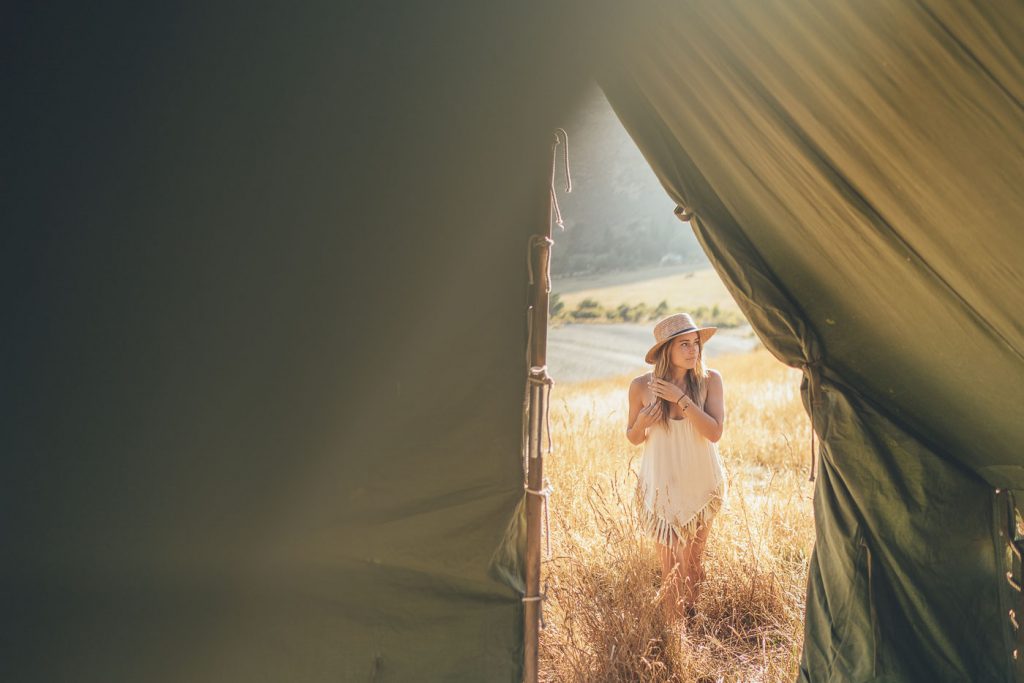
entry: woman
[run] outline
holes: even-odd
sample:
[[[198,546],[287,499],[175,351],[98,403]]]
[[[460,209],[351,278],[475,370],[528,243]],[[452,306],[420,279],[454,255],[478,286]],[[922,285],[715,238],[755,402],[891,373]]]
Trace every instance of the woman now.
[[[725,493],[725,479],[715,444],[721,437],[725,420],[723,383],[720,373],[703,365],[703,346],[717,329],[713,327],[698,327],[688,314],[676,314],[661,320],[654,328],[655,343],[646,355],[646,362],[655,366],[653,372],[634,379],[629,387],[629,412],[626,436],[631,443],[645,446],[638,479],[637,502],[642,525],[658,543],[664,581],[671,591],[669,603],[673,614],[680,618],[693,610],[704,574],[701,562],[711,523],[722,504]]]

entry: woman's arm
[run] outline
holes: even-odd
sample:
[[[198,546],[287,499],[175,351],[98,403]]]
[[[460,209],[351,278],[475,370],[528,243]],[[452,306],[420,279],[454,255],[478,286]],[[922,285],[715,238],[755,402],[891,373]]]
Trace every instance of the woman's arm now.
[[[638,377],[631,382],[629,390],[629,410],[627,422],[626,437],[629,442],[635,445],[641,445],[646,439],[646,432],[648,427],[659,419],[661,411],[661,402],[655,401],[648,406],[644,406],[643,399],[646,386],[646,377]]]
[[[724,390],[721,374],[714,370],[709,370],[707,398],[703,409],[685,396],[680,402],[680,406],[686,406],[684,414],[693,424],[699,433],[711,442],[719,442],[723,432],[725,419]]]

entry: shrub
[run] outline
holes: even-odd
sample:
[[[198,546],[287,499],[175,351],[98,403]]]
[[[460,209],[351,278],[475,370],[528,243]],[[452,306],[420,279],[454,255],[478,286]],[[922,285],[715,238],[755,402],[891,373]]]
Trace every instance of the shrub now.
[[[580,302],[575,310],[570,314],[574,319],[581,320],[589,320],[599,318],[603,316],[604,310],[601,304],[591,299],[587,298]]]
[[[551,293],[549,300],[549,317],[559,317],[565,307],[564,302],[562,302],[560,294],[556,293]]]

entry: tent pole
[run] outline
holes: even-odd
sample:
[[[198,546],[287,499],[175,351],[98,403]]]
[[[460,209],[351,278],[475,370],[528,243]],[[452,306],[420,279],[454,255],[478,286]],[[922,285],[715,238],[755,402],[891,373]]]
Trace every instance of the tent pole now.
[[[529,383],[530,408],[528,431],[528,462],[527,489],[536,494],[543,489],[543,457],[542,442],[548,396],[547,390],[551,382],[546,369],[546,350],[550,279],[549,273],[551,238],[550,221],[545,236],[535,235],[531,237],[530,256],[532,279],[530,296]],[[524,602],[524,683],[537,683],[539,672],[539,626],[543,597],[540,591],[542,518],[545,500],[539,495],[526,495],[526,514],[527,542],[525,562],[526,598]]]

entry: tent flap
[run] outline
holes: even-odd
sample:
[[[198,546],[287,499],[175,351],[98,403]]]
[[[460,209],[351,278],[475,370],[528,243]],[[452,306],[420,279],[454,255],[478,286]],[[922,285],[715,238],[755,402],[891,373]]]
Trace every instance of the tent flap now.
[[[866,5],[808,2],[655,4],[637,31],[644,43],[631,43],[601,81],[611,104],[673,198],[696,214],[690,225],[763,343],[783,362],[806,371],[802,395],[822,444],[815,491],[816,542],[810,568],[801,680],[1014,680],[1019,634],[1007,614],[1021,609],[1020,595],[1006,578],[1017,567],[1005,515],[992,512],[1020,482],[1024,434],[1018,407],[1024,403],[1024,337],[1018,311],[1024,294],[1022,271],[1024,203],[1011,178],[1024,177],[1024,112],[1010,94],[1019,86],[1023,52],[1005,29],[1022,19],[1011,3]],[[955,196],[956,217],[941,210]]]

